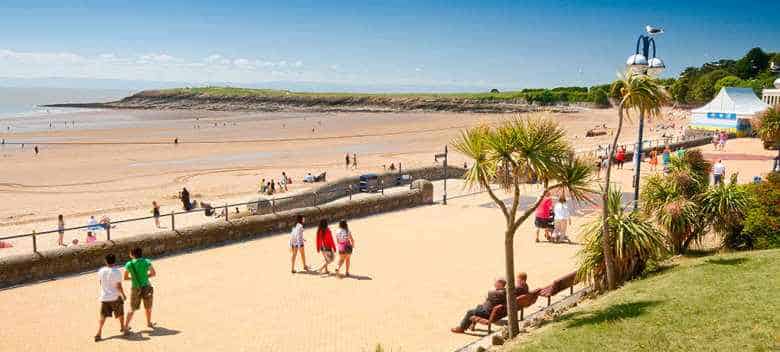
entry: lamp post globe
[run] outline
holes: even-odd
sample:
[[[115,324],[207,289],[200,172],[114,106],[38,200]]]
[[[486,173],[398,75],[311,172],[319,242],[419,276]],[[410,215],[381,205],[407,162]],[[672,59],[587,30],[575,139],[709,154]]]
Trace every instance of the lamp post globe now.
[[[656,58],[654,57],[649,60],[648,64],[647,73],[652,76],[656,76],[658,75],[665,70],[666,67],[664,63],[660,58]]]
[[[773,83],[773,84],[776,89],[780,89],[780,78],[776,79]]]
[[[626,66],[628,66],[632,71],[636,73],[640,73],[647,69],[648,65],[647,59],[644,55],[638,53],[636,54],[630,55],[626,61]]]

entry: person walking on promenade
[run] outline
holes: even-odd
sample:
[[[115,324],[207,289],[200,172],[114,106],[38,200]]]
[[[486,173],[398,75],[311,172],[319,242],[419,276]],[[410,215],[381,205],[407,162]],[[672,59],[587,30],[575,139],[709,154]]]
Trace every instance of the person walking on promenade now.
[[[491,312],[494,307],[498,305],[505,304],[506,300],[506,280],[503,278],[499,278],[495,280],[493,290],[488,291],[485,301],[481,304],[466,312],[458,327],[452,328],[451,332],[460,334],[464,333],[471,324],[471,317],[476,316],[483,318],[489,318]]]
[[[724,151],[725,149],[725,145],[728,138],[728,135],[725,130],[720,132],[719,141],[719,147],[721,151]]]
[[[650,153],[650,158],[649,162],[651,170],[652,171],[656,171],[657,166],[658,162],[658,154],[656,150],[652,150]]]
[[[153,301],[153,287],[148,279],[156,276],[156,272],[151,261],[143,257],[143,253],[141,248],[136,247],[131,250],[130,254],[131,260],[125,264],[125,268],[124,279],[132,282],[130,305],[131,309],[126,318],[126,329],[130,331],[130,325],[134,312],[140,308],[142,300],[144,305],[147,327],[151,328],[155,327],[151,320]]]
[[[668,145],[666,145],[662,153],[662,165],[664,174],[668,173],[668,168],[670,161],[671,155],[671,151]]]
[[[160,208],[157,202],[153,201],[152,205],[153,207],[152,211],[156,228],[161,228],[160,223]]]
[[[64,238],[65,228],[64,218],[62,214],[58,214],[58,240],[57,244],[60,246],[65,246],[64,242]]]
[[[616,153],[615,158],[615,159],[617,163],[617,168],[619,169],[623,169],[623,165],[625,161],[625,151],[626,153],[625,147],[620,147]]]
[[[551,236],[550,230],[552,226],[552,221],[551,214],[553,211],[553,202],[549,196],[545,196],[539,206],[536,210],[535,216],[536,236],[536,242],[539,242],[539,233],[543,228],[545,238],[549,241],[551,240]]]
[[[357,156],[356,153],[353,153],[352,162],[352,168],[356,170],[358,166],[357,160]]]
[[[554,207],[555,234],[554,239],[557,241],[566,241],[570,243],[571,241],[567,236],[567,229],[571,222],[570,212],[568,207],[567,202],[565,195],[561,194],[559,198]]]
[[[338,276],[343,263],[346,267],[345,276],[350,277],[350,262],[354,247],[354,238],[348,227],[346,220],[341,220],[339,223],[339,229],[337,232],[337,244],[340,257],[336,272]]]
[[[348,170],[350,165],[350,157],[348,152],[345,156],[345,170]]]
[[[322,253],[324,260],[324,262],[317,272],[328,274],[329,273],[328,266],[334,259],[334,254],[336,250],[331,231],[330,230],[326,219],[322,219],[319,224],[316,236],[316,244],[318,252]]]
[[[288,186],[287,185],[289,180],[285,172],[282,172],[282,178],[280,182],[280,187],[281,187],[280,191],[285,192],[289,191],[288,190]]]
[[[304,245],[305,241],[303,233],[304,229],[304,222],[305,220],[303,216],[299,215],[296,217],[296,221],[295,225],[291,231],[290,238],[291,258],[291,273],[296,274],[295,266],[296,258],[299,253],[300,253],[301,260],[303,265],[304,271],[310,271],[306,263]]]
[[[106,319],[112,315],[120,322],[120,330],[123,334],[127,332],[124,313],[124,303],[126,296],[122,286],[122,273],[115,265],[116,259],[114,254],[107,254],[104,259],[106,265],[99,269],[97,273],[99,284],[99,300],[101,304],[98,330],[93,340],[98,343],[102,338],[102,329]]]
[[[713,148],[716,152],[718,150],[720,138],[720,131],[716,131],[712,136],[712,142]]]
[[[716,186],[722,183],[726,172],[726,168],[725,164],[723,164],[722,160],[718,160],[718,161],[712,168],[714,183]]]

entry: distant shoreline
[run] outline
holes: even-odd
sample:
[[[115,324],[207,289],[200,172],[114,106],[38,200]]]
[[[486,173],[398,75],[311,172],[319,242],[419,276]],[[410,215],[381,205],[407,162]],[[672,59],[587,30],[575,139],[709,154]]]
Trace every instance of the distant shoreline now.
[[[575,112],[584,107],[594,107],[587,103],[546,105],[530,104],[518,92],[502,93],[418,94],[371,94],[349,93],[305,93],[271,90],[229,88],[185,88],[183,89],[153,90],[140,92],[116,101],[100,103],[66,103],[42,105],[46,107],[69,108],[114,109],[166,110],[261,112],[459,112],[486,113],[517,113],[541,111],[566,112]]]

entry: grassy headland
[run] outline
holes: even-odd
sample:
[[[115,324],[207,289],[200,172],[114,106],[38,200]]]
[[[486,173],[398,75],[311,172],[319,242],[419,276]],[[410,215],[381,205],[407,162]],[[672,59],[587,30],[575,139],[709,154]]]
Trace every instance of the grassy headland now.
[[[643,280],[636,280],[586,305],[565,314],[543,329],[530,335],[506,350],[514,352],[541,351],[776,351],[780,346],[780,275],[780,250],[768,250],[706,257],[680,261],[677,266]]]
[[[68,107],[85,107],[139,109],[176,109],[232,111],[429,111],[476,112],[524,112],[540,110],[566,111],[565,105],[572,103],[584,103],[599,106],[606,105],[606,93],[604,89],[590,89],[582,87],[566,87],[550,89],[528,89],[520,91],[472,93],[358,93],[296,92],[284,90],[257,89],[229,87],[198,87],[143,91],[115,102],[91,104],[57,104],[51,106]]]

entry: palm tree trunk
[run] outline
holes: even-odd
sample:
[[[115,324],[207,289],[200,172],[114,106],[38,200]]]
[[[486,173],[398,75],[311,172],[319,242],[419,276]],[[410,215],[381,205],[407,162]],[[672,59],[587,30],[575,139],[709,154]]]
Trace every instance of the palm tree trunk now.
[[[519,331],[519,326],[517,313],[518,311],[517,303],[514,294],[515,290],[514,267],[514,262],[513,239],[516,228],[513,226],[509,226],[506,231],[505,236],[505,254],[507,289],[506,287],[507,307],[507,311],[509,334],[510,338],[515,337]]]
[[[609,213],[608,201],[611,177],[611,168],[619,137],[622,130],[623,120],[623,103],[621,102],[619,106],[619,118],[617,130],[614,137],[612,145],[608,153],[608,161],[605,176],[605,184],[603,198],[603,225],[602,248],[607,279],[607,290],[613,290],[616,288],[616,277],[612,247],[612,239],[610,234],[608,221]]]

